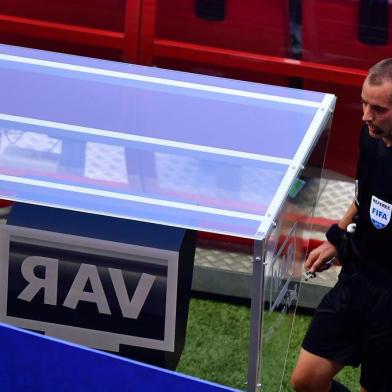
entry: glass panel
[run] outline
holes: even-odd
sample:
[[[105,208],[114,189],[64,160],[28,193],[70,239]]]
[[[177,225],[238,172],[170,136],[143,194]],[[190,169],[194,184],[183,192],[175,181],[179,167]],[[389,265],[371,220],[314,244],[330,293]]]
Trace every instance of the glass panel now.
[[[303,269],[303,264],[307,251],[312,218],[320,187],[321,177],[329,130],[326,128],[306,167],[292,187],[289,196],[280,215],[277,226],[268,240],[266,274],[264,323],[262,345],[262,365],[261,382],[263,391],[279,391],[283,381],[292,328],[300,291]]]
[[[1,46],[0,61],[0,95],[2,140],[1,149],[2,171],[0,193],[4,198],[122,217],[254,238],[267,209],[278,193],[285,193],[290,183],[286,172],[294,156],[305,155],[328,111],[321,115],[323,94],[194,75],[11,47]]]
[[[218,232],[237,234],[252,237],[257,230],[260,222],[287,169],[285,165],[227,156],[200,151],[192,151],[98,136],[94,138],[78,133],[74,134],[51,128],[46,132],[29,131],[26,124],[22,129],[2,127],[0,143],[0,191],[3,197],[24,201],[116,216],[166,223],[173,225],[193,228],[206,227]]]
[[[1,70],[0,79],[2,86],[0,98],[3,113],[11,115],[95,128],[101,130],[111,130],[143,136],[194,144],[291,159],[295,153],[319,106],[317,102],[288,97],[284,95],[269,95],[286,93],[287,89],[278,89],[267,86],[256,93],[246,90],[248,83],[243,83],[240,89],[233,90],[229,83],[224,87],[190,81],[185,84],[172,78],[177,75],[170,72],[161,72],[155,77],[150,76],[101,72],[77,67],[72,70],[48,66],[46,62],[39,65],[11,61],[3,59],[0,63]],[[161,81],[157,77],[166,79]]]

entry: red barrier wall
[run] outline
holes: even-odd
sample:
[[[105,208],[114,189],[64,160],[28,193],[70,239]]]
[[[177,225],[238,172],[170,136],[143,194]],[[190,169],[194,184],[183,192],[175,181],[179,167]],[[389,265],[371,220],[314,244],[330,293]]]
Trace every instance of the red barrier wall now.
[[[302,31],[303,59],[307,61],[362,69],[366,70],[376,62],[383,58],[392,56],[392,4],[389,5],[388,43],[381,45],[368,44],[361,42],[359,34],[360,10],[360,0],[302,0]],[[304,79],[304,89],[334,93],[338,97],[327,156],[326,167],[350,176],[355,176],[358,149],[359,130],[361,125],[362,110],[360,102],[361,87],[349,87],[343,84],[325,83],[313,80]]]
[[[200,45],[216,48],[286,57],[289,55],[290,41],[288,0],[249,0],[245,3],[240,0],[224,1],[220,3],[225,3],[223,20],[208,20],[196,14],[196,0],[156,0],[155,30],[154,39]],[[278,76],[257,72],[214,64],[201,64],[186,58],[170,59],[160,56],[153,50],[151,63],[159,66],[215,75],[274,84],[287,85],[288,81],[286,75]]]

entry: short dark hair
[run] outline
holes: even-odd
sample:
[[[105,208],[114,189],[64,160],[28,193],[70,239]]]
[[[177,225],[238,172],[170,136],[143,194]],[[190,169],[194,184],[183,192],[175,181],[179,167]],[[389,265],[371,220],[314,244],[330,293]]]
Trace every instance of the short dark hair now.
[[[370,84],[375,85],[379,85],[386,81],[387,81],[392,83],[392,58],[388,58],[380,61],[370,68],[368,74],[367,79],[369,83]]]

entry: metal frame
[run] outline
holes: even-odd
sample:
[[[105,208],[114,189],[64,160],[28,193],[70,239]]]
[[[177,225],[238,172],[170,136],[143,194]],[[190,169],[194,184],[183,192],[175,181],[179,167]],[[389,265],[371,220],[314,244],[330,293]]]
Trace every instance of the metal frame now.
[[[325,117],[324,121],[320,122],[326,111],[333,113],[336,100],[335,96],[328,94],[326,94],[323,100],[320,104],[316,113],[295,155],[292,160],[291,165],[287,171],[279,187],[273,200],[270,205],[260,226],[257,232],[257,237],[262,238],[266,236],[272,225],[276,220],[280,209],[284,202],[285,197],[287,197],[288,191],[300,171],[304,168],[304,164],[309,156],[314,146],[314,141],[316,141],[324,130],[327,123],[330,119],[330,117]]]
[[[128,134],[83,126],[74,125],[5,114],[0,115],[0,121],[7,123],[31,127],[60,129],[68,132],[97,135],[117,139],[164,146],[243,158],[278,163],[287,165],[287,170],[273,200],[264,217],[258,215],[232,212],[209,207],[189,205],[185,203],[174,202],[131,195],[126,195],[104,190],[95,190],[77,186],[73,186],[47,181],[17,178],[11,175],[1,175],[0,180],[9,181],[34,186],[38,185],[51,189],[66,191],[71,191],[103,197],[114,197],[118,199],[169,207],[185,210],[189,209],[249,220],[257,221],[252,238],[263,239],[270,229],[286,197],[291,186],[313,146],[315,140],[324,126],[321,122],[327,111],[333,108],[335,97],[327,93],[322,102],[287,97],[232,88],[172,79],[168,76],[164,78],[148,75],[135,74],[74,64],[66,62],[58,62],[51,60],[45,60],[5,53],[0,55],[0,59],[6,61],[27,64],[31,64],[50,69],[58,69],[86,74],[110,76],[120,79],[139,81],[167,86],[175,86],[181,88],[249,98],[259,100],[299,105],[312,108],[317,108],[317,112],[304,137],[294,157],[290,159],[219,148],[202,146],[189,143],[158,139],[150,136],[141,136]],[[221,234],[246,235],[239,233],[227,233],[221,232]],[[200,228],[188,226],[188,228],[200,230]],[[167,224],[167,222],[154,222],[156,223]],[[129,215],[128,218],[138,219]]]
[[[253,269],[251,288],[251,314],[250,337],[249,344],[248,367],[248,372],[247,391],[252,392],[257,391],[261,385],[260,384],[260,377],[262,364],[261,359],[262,342],[263,320],[264,295],[265,261],[267,239],[260,240],[262,241],[256,240],[254,244]]]
[[[314,146],[315,141],[323,130],[330,116],[326,116],[326,111],[333,111],[334,97],[327,94],[325,100],[321,103],[316,103],[309,106],[318,106],[318,111],[315,117],[319,121],[319,125],[314,121],[309,128],[303,140],[297,153],[291,163],[291,168],[287,172],[285,177],[277,193],[279,196],[268,211],[268,217],[259,229],[254,245],[253,268],[251,295],[252,300],[251,309],[250,343],[249,352],[248,383],[247,390],[252,392],[257,390],[260,386],[259,382],[262,366],[261,359],[263,320],[264,292],[265,260],[268,237],[274,225],[274,222],[284,202],[291,185]],[[211,86],[187,84],[181,83],[188,88],[211,89]],[[92,72],[91,68],[78,66],[71,66],[75,69]],[[125,75],[114,71],[112,74],[118,76],[125,77]],[[41,62],[52,66],[49,61]],[[148,76],[143,78],[144,81],[149,80]],[[131,78],[128,73],[126,78]],[[84,133],[88,128],[83,128]],[[151,0],[151,5],[155,1]],[[39,125],[43,125],[42,120]],[[262,99],[267,98],[263,95]],[[325,117],[323,121],[320,120]]]
[[[251,317],[249,347],[248,366],[247,392],[258,392],[262,387],[261,382],[262,366],[263,366],[261,358],[262,346],[263,321],[265,294],[266,253],[271,231],[275,228],[278,216],[285,200],[279,198],[285,194],[281,186],[276,194],[279,195],[278,202],[274,199],[261,225],[262,229],[257,233],[263,236],[260,240],[255,240],[254,245],[253,270],[251,288]],[[327,129],[331,128],[332,116],[327,116],[316,129],[313,122],[305,136],[297,153],[293,160],[292,170],[288,170],[282,184],[286,189],[287,183],[291,184],[293,180],[304,167],[305,162],[308,158],[314,147],[314,143],[305,143],[307,139],[312,138],[317,141],[319,135]],[[315,117],[316,118],[320,116],[327,110],[332,114],[336,100],[333,96],[326,96]],[[295,223],[293,227],[297,227]]]

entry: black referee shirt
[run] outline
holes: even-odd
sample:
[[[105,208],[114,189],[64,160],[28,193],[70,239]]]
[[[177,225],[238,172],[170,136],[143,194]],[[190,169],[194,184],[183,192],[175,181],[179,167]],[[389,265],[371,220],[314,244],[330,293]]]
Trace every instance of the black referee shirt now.
[[[390,272],[392,277],[392,147],[386,147],[385,142],[369,137],[368,128],[365,124],[361,131],[360,146],[360,154],[357,168],[358,194],[356,195],[359,203],[358,208],[358,219],[357,230],[355,236],[355,242],[365,266],[376,271]]]

